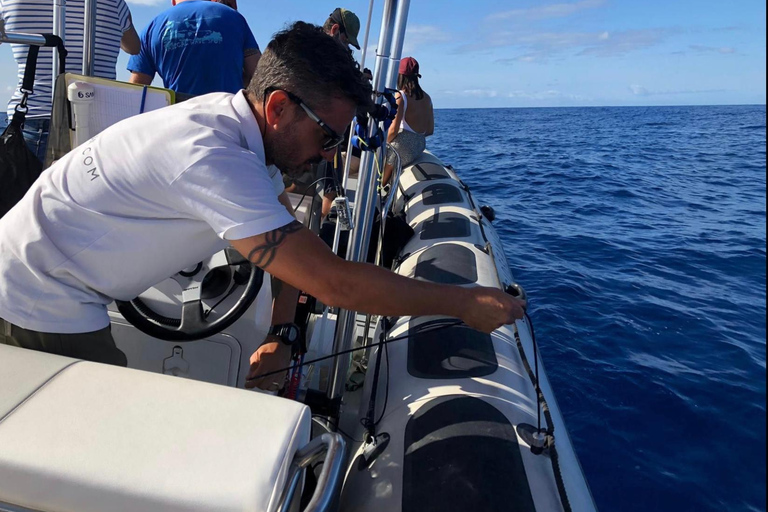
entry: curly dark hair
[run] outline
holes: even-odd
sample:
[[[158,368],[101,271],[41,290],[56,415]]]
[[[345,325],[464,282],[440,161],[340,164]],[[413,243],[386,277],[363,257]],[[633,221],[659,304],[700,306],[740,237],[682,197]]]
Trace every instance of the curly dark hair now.
[[[285,89],[299,96],[312,107],[317,108],[327,102],[328,98],[346,98],[354,102],[359,110],[368,111],[372,105],[372,92],[370,84],[362,74],[350,51],[327,34],[319,26],[303,22],[297,22],[286,29],[275,34],[260,59],[255,73],[246,91],[259,101],[263,100],[265,91],[269,88]]]

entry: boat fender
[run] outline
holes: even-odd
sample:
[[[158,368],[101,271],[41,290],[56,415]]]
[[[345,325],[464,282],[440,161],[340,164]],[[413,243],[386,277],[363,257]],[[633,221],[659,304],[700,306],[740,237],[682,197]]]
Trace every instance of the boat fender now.
[[[481,205],[480,210],[483,215],[489,222],[493,222],[495,219],[495,212],[493,208],[487,205]]]
[[[505,292],[518,299],[524,302],[523,309],[527,311],[527,294],[522,286],[517,283],[511,283],[505,287]]]

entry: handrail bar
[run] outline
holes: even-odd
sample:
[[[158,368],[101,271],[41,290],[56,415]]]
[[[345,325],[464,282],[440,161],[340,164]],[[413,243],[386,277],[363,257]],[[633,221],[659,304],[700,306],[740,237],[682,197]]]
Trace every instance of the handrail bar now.
[[[0,31],[0,43],[5,43],[29,45],[44,46],[46,42],[44,35],[38,34]]]
[[[313,439],[306,445],[297,451],[290,468],[286,486],[278,504],[278,511],[283,512],[289,511],[301,478],[302,470],[308,467],[311,472],[311,464],[315,462],[325,453],[325,459],[312,497],[303,512],[328,512],[338,493],[340,487],[345,453],[345,443],[341,435],[337,433],[325,433]]]

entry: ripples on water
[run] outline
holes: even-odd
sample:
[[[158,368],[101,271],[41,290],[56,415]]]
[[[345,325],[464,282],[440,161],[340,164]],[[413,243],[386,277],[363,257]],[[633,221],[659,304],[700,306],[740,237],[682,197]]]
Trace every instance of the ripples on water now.
[[[428,148],[456,169],[480,201],[496,208],[498,229],[517,280],[526,288],[547,371],[599,508],[605,511],[765,511],[766,317],[766,106],[730,106],[726,107],[579,108],[459,110],[437,110],[435,135],[428,140]]]

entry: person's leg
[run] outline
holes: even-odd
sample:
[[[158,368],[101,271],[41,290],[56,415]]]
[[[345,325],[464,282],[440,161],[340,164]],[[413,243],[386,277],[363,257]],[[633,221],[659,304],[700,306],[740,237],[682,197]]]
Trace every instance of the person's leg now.
[[[325,219],[330,212],[333,205],[335,199],[337,195],[336,195],[335,191],[329,191],[323,193],[323,198],[321,210],[321,218]]]
[[[24,329],[0,319],[0,343],[79,359],[121,366],[127,366],[127,359],[124,353],[116,347],[109,327],[94,332],[71,334],[45,333]]]
[[[389,145],[386,151],[385,163],[382,175],[381,186],[383,187],[388,184],[390,178],[393,171],[395,162],[397,162],[400,151],[397,142],[401,135],[399,134]]]
[[[400,158],[400,164],[403,169],[412,163],[418,157],[422,154],[425,148],[425,136],[412,132],[405,131],[399,133],[390,145],[397,151]],[[392,152],[388,152],[387,165],[385,169],[382,182],[386,185],[389,181],[397,159]],[[390,160],[390,153],[392,157]]]
[[[336,190],[337,182],[340,186],[343,180],[343,175],[344,163],[342,158],[340,164],[339,175],[336,175],[332,165],[326,162],[324,168],[321,170],[323,179],[322,188],[323,197],[321,211],[321,218],[324,219],[330,212],[337,194]]]
[[[47,118],[36,118],[34,119],[27,119],[24,124],[23,132],[24,138],[28,148],[34,153],[42,163],[45,159],[45,154],[49,133],[50,120]]]
[[[115,344],[114,340],[111,333],[111,327],[92,332],[75,334],[60,334],[62,348],[67,356],[71,357],[119,366],[127,367],[127,357]]]

